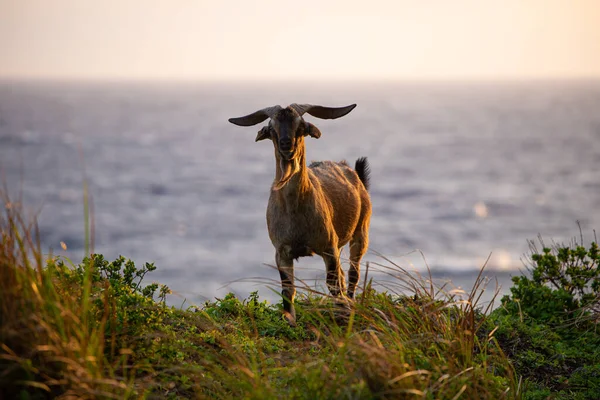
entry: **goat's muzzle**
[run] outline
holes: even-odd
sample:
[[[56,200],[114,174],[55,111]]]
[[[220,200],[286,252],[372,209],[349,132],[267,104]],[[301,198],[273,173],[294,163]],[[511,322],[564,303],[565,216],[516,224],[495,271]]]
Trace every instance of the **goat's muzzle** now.
[[[280,138],[278,144],[279,151],[282,157],[287,160],[291,160],[292,159],[294,154],[293,143],[291,139],[290,138],[284,137],[285,138]]]
[[[279,148],[284,151],[288,151],[291,150],[292,146],[292,141],[290,138],[286,137],[284,138],[280,138],[279,141]]]
[[[296,152],[292,150],[288,150],[286,151],[281,149],[280,148],[279,153],[282,159],[286,161],[290,161],[294,159],[295,153]]]

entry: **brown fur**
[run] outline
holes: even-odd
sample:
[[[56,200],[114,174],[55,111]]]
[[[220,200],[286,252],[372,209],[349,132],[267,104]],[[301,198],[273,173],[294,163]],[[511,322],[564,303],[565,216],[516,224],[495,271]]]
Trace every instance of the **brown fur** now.
[[[320,137],[320,132],[311,124],[307,124],[293,108],[289,107],[279,111],[271,120],[268,128],[262,128],[256,140],[266,139],[268,134],[274,145],[276,166],[275,180],[272,187],[266,214],[269,235],[276,251],[276,261],[282,282],[285,315],[291,324],[295,324],[295,311],[293,305],[295,295],[293,259],[316,254],[323,258],[327,271],[327,286],[333,296],[343,296],[345,291],[349,298],[353,298],[359,277],[360,261],[368,246],[368,231],[371,212],[370,198],[365,186],[355,171],[344,162],[322,161],[306,166],[304,136]],[[347,292],[340,260],[340,249],[350,242],[350,264]],[[286,137],[291,140],[291,150],[281,152],[280,143]]]

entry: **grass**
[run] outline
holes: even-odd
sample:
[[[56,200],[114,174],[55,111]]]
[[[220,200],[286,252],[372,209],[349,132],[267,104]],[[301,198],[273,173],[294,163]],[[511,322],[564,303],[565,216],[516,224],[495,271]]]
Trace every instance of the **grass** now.
[[[410,288],[410,292],[375,291],[372,280],[365,280],[355,302],[348,306],[305,288],[297,299],[297,327],[290,327],[282,316],[280,304],[268,304],[253,293],[247,300],[231,295],[182,310],[166,305],[167,286],[144,283],[145,276],[157,267],[148,263],[140,267],[121,257],[111,262],[93,254],[76,264],[54,256],[43,257],[34,221],[25,221],[18,206],[5,197],[0,222],[0,398],[150,398],[347,399],[396,398],[437,399],[543,398],[561,393],[575,393],[574,398],[591,398],[595,387],[583,381],[599,371],[592,358],[597,354],[598,335],[591,320],[577,329],[586,329],[586,359],[562,336],[551,336],[542,325],[529,324],[528,317],[511,311],[511,297],[494,313],[477,305],[484,287],[481,274],[473,290],[463,297],[446,292],[388,262],[385,267],[395,270],[401,285]],[[580,363],[583,369],[560,370],[564,365],[551,357],[557,345],[562,346],[563,359]],[[567,382],[559,380],[569,371]]]

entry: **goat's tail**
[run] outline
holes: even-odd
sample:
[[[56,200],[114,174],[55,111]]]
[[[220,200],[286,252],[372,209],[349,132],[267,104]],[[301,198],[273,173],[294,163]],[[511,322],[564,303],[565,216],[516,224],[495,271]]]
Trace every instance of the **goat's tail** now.
[[[366,157],[361,157],[356,160],[355,167],[356,172],[359,178],[362,182],[366,190],[369,190],[370,182],[370,175],[371,171]]]

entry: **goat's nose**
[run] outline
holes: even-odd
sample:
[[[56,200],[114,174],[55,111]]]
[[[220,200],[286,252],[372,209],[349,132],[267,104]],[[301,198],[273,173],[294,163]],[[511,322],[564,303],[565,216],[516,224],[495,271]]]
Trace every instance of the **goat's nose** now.
[[[290,150],[291,150],[292,143],[291,139],[287,138],[281,138],[279,142],[280,149],[285,151]]]

